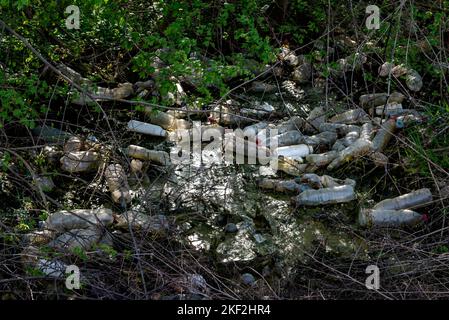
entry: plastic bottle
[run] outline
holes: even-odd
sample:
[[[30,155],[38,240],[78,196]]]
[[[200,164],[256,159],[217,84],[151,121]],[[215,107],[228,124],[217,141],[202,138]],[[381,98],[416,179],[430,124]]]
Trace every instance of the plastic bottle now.
[[[369,121],[369,117],[367,113],[362,109],[352,109],[354,110],[349,110],[343,113],[338,114],[334,116],[330,119],[328,120],[332,123],[339,123],[350,124],[364,122]]]
[[[359,101],[360,106],[364,108],[371,108],[384,105],[387,103],[396,103],[401,104],[403,101],[405,97],[404,95],[398,92],[392,92],[389,97],[387,93],[368,94],[360,96]]]
[[[360,133],[360,139],[367,140],[371,141],[373,136],[374,131],[373,126],[370,122],[367,122],[362,125]]]
[[[389,160],[387,156],[380,152],[373,152],[368,155],[369,157],[373,162],[375,166],[380,167],[385,167],[389,162]]]
[[[387,226],[393,226],[398,227],[408,225],[414,225],[422,221],[423,221],[423,216],[415,211],[405,209],[401,210],[374,209],[373,209],[361,209],[359,213],[358,219],[358,223],[362,226],[380,226],[378,227]]]
[[[127,180],[126,174],[124,168],[119,164],[111,164],[106,168],[105,173],[105,177],[110,193],[111,191],[112,200],[116,203],[121,204],[123,200],[126,204],[127,203],[131,202],[131,198],[130,189]]]
[[[332,145],[337,139],[337,134],[334,132],[325,131],[315,135],[311,136],[304,136],[304,138],[301,142],[314,147],[320,145]]]
[[[154,136],[165,137],[167,136],[167,131],[166,131],[161,127],[156,125],[143,122],[134,120],[130,120],[127,125],[128,129],[129,130],[135,132]]]
[[[64,210],[56,212],[50,215],[47,219],[45,223],[45,227],[50,230],[62,232],[74,229],[79,229],[88,228],[92,226],[99,225],[109,226],[113,221],[112,211],[109,209],[101,208],[99,209],[82,209]]]
[[[278,159],[277,165],[277,169],[283,172],[293,176],[298,176],[302,174],[307,171],[310,167],[310,165],[308,164],[304,164],[299,161],[295,159],[291,159],[280,156]]]
[[[422,89],[423,85],[422,77],[420,76],[418,72],[412,69],[409,69],[406,76],[406,84],[409,89],[416,92],[420,91]]]
[[[321,124],[326,122],[327,117],[325,108],[324,108],[320,106],[316,107],[310,111],[309,115],[306,120],[307,120],[305,124],[304,125],[305,130],[311,132],[313,132],[320,127]]]
[[[301,190],[300,185],[298,184],[293,180],[277,180],[265,178],[266,179],[262,179],[259,183],[259,187],[263,189],[272,190],[277,191],[275,192],[289,193],[293,192],[298,194]]]
[[[169,153],[162,151],[150,150],[143,147],[138,146],[134,145],[129,145],[127,149],[127,153],[130,157],[146,161],[150,161],[166,166],[171,164],[170,159]]]
[[[403,112],[403,108],[401,104],[395,103],[389,103],[389,104],[377,106],[376,109],[376,115],[380,115],[379,116],[383,115],[387,116],[391,116],[395,115],[400,114]]]
[[[151,123],[159,126],[167,130],[185,129],[189,129],[191,126],[190,122],[183,119],[176,119],[174,116],[167,113],[158,111],[156,112],[150,107],[145,107],[145,111],[149,116]]]
[[[313,148],[310,146],[303,144],[299,144],[301,145],[292,145],[283,147],[279,147],[274,150],[273,153],[274,156],[283,156],[289,158],[301,158],[306,156],[313,152]]]
[[[316,190],[307,190],[301,193],[296,197],[292,198],[292,200],[296,205],[313,206],[332,204],[343,203],[349,202],[355,200],[356,197],[353,186],[346,185],[342,186],[324,188]]]
[[[64,145],[63,151],[65,152],[63,153],[68,153],[74,151],[81,151],[83,147],[83,142],[79,137],[73,136],[71,137],[70,137]]]
[[[98,167],[99,163],[99,153],[92,151],[73,151],[75,152],[70,152],[66,154],[60,159],[61,165],[62,170],[72,173],[88,172],[94,170]]]
[[[393,210],[398,210],[403,209],[416,208],[428,205],[432,200],[432,194],[429,189],[425,188],[411,192],[407,194],[402,195],[395,198],[389,199],[384,200],[376,204],[372,209]]]
[[[319,154],[312,154],[305,156],[305,158],[306,162],[314,165],[318,167],[323,167],[327,165],[331,162],[338,156],[338,152],[334,151],[330,151],[325,153]]]
[[[356,184],[356,183],[353,179],[347,178],[343,180],[334,178],[330,176],[326,175],[324,175],[320,177],[320,179],[322,186],[326,188],[329,187],[334,187],[343,185],[347,185],[351,186],[355,188]]]
[[[358,140],[348,147],[340,152],[337,158],[332,161],[328,166],[327,169],[332,170],[337,168],[341,166],[342,164],[364,156],[368,154],[372,151],[372,145],[371,141],[366,140],[362,139],[358,139]]]
[[[268,127],[268,123],[264,122],[261,122],[248,126],[243,129],[244,134],[248,135],[255,136],[262,130]]]
[[[359,126],[355,125],[349,125],[341,123],[322,123],[319,128],[319,131],[322,132],[328,131],[332,132],[336,132],[338,135],[343,136],[347,135],[350,132],[355,132],[360,133],[361,129]]]
[[[385,62],[379,69],[379,75],[380,77],[384,77],[388,76],[388,75],[392,70],[394,66],[393,64],[389,62]]]
[[[277,145],[279,147],[294,145],[302,143],[304,136],[301,132],[295,130],[293,131],[289,131],[270,138],[266,140],[266,146],[269,147],[273,145]]]
[[[373,150],[377,152],[382,152],[391,139],[393,135],[396,130],[396,120],[394,119],[389,119],[381,125],[381,127],[374,138],[372,142],[373,144]]]
[[[300,182],[305,183],[306,183],[312,187],[312,188],[317,189],[323,188],[323,186],[321,182],[321,178],[317,174],[311,173],[307,173],[301,176],[300,177]]]

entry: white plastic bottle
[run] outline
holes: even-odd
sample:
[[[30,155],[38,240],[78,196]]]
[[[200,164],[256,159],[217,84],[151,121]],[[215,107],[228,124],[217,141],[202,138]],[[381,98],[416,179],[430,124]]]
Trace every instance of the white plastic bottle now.
[[[165,130],[161,127],[156,125],[143,122],[135,120],[130,120],[128,123],[128,130],[135,132],[154,136],[165,137],[167,136],[167,131]]]

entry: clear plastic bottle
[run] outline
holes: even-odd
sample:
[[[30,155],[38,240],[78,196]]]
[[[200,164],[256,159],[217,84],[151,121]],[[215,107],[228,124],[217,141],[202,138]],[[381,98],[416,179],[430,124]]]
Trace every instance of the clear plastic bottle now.
[[[127,180],[126,174],[124,168],[119,164],[111,164],[106,168],[105,172],[105,176],[106,182],[111,193],[112,199],[115,203],[121,204],[123,200],[126,204],[127,203],[131,202],[131,198],[130,189]]]
[[[60,159],[61,165],[62,170],[72,173],[88,172],[97,169],[99,165],[99,153],[92,151],[74,151],[66,154]]]
[[[409,225],[414,225],[424,220],[424,216],[414,211],[405,209],[399,210],[375,209],[361,209],[359,213],[358,219],[358,223],[362,226],[375,226],[384,227],[388,226],[393,227],[397,227]]]
[[[398,210],[403,209],[416,208],[428,205],[432,200],[432,195],[431,191],[427,188],[423,188],[412,192],[407,194],[402,195],[395,198],[390,199],[386,199],[376,204],[372,209],[393,210]]]
[[[276,148],[273,152],[274,157],[275,156],[283,156],[289,158],[302,158],[308,155],[313,152],[313,148],[310,146],[304,144],[300,144],[298,145],[293,145],[281,147]]]
[[[369,121],[369,117],[367,113],[362,109],[352,109],[354,110],[349,110],[343,113],[338,114],[334,116],[330,119],[328,120],[332,123],[339,123],[350,124],[364,122]]]
[[[382,152],[391,139],[393,135],[396,130],[396,120],[394,119],[389,119],[381,125],[381,127],[374,138],[372,142],[373,144],[373,150],[377,152]]]
[[[135,120],[130,120],[127,125],[128,129],[128,130],[139,133],[149,135],[162,137],[166,137],[167,135],[167,131],[166,131],[161,127],[157,125],[147,123]]]
[[[143,147],[138,146],[134,145],[129,145],[127,149],[127,153],[130,157],[146,161],[150,161],[155,162],[162,165],[171,165],[169,153],[162,151],[150,150]]]
[[[366,140],[362,139],[358,139],[358,140],[348,147],[340,152],[337,158],[332,161],[328,166],[327,169],[330,170],[336,169],[345,163],[364,156],[368,154],[372,151],[372,145],[371,141]]]
[[[307,190],[301,193],[297,197],[292,198],[292,202],[296,204],[296,205],[313,206],[332,204],[344,203],[352,201],[356,199],[356,197],[353,186],[346,185],[344,186],[339,186],[319,189],[317,190]]]
[[[338,156],[338,152],[336,151],[328,151],[328,152],[320,154],[311,154],[306,156],[305,159],[307,163],[313,164],[317,166],[318,167],[323,167],[327,165],[331,162]]]

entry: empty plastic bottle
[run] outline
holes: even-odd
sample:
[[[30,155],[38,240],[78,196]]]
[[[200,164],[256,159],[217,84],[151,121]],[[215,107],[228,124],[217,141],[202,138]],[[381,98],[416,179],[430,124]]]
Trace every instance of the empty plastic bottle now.
[[[264,178],[266,179],[262,179],[259,183],[259,187],[263,189],[272,190],[276,191],[277,192],[288,193],[295,192],[293,193],[298,193],[302,190],[301,189],[300,185],[293,180],[279,180]]]
[[[320,145],[332,145],[337,140],[337,136],[336,132],[332,132],[327,131],[311,136],[304,136],[302,143],[309,145],[314,147]]]
[[[163,151],[150,150],[143,147],[138,146],[134,145],[129,145],[127,149],[127,153],[130,157],[142,160],[150,161],[155,162],[162,165],[170,165],[170,157],[168,153]]]
[[[183,119],[178,119],[171,115],[167,113],[158,111],[156,113],[151,107],[145,107],[145,111],[149,116],[151,123],[159,126],[167,130],[185,129],[189,129],[191,126],[190,122]]]
[[[313,148],[310,146],[303,144],[299,144],[301,145],[292,145],[283,147],[279,147],[274,150],[273,153],[274,156],[283,156],[289,158],[302,158],[308,155],[313,152]]]
[[[416,70],[411,69],[409,70],[408,71],[406,77],[406,84],[409,89],[416,92],[421,90],[423,86],[423,83],[422,78]]]
[[[61,165],[62,170],[72,173],[88,172],[96,169],[99,165],[99,153],[92,151],[73,151],[75,152],[70,152],[66,154],[60,159]]]
[[[361,209],[359,213],[358,219],[358,223],[362,226],[375,226],[384,227],[388,226],[393,227],[397,227],[409,225],[414,225],[424,220],[424,216],[414,211],[406,209],[400,210],[374,209]]]
[[[432,194],[429,189],[425,188],[411,192],[407,194],[402,195],[395,198],[389,199],[384,200],[376,204],[372,209],[393,210],[398,210],[403,209],[416,208],[428,205],[432,200]]]
[[[269,147],[273,145],[277,145],[279,147],[294,145],[299,144],[303,141],[304,137],[304,135],[300,132],[295,130],[293,131],[289,131],[270,138],[266,141],[266,146]]]
[[[396,103],[401,104],[403,101],[405,97],[404,95],[398,92],[392,92],[389,97],[387,93],[368,94],[360,96],[359,103],[361,107],[366,108],[371,108],[384,105],[387,103]]]
[[[83,142],[80,137],[73,136],[71,137],[70,137],[64,145],[63,151],[65,152],[63,153],[68,153],[74,151],[81,151],[83,147]]]
[[[105,173],[105,177],[110,193],[111,191],[112,200],[116,203],[121,204],[123,200],[126,204],[127,203],[131,202],[131,198],[130,189],[127,180],[126,174],[124,168],[119,164],[111,164],[106,168]]]
[[[311,173],[307,173],[301,176],[300,177],[300,182],[309,184],[312,188],[317,189],[323,188],[323,186],[321,182],[321,178],[317,174]]]
[[[295,159],[291,159],[280,156],[278,159],[277,168],[279,170],[290,175],[294,176],[298,176],[302,174],[308,170],[310,166],[309,164],[304,164],[299,161]]]
[[[367,140],[371,141],[374,133],[373,125],[369,122],[367,122],[362,125],[360,133],[360,139]]]
[[[373,144],[373,150],[378,152],[382,152],[391,139],[393,135],[396,130],[396,123],[395,119],[389,119],[381,125],[381,127],[374,138],[372,142]]]
[[[372,145],[371,141],[366,140],[362,139],[358,139],[358,140],[348,147],[340,152],[337,158],[330,163],[327,168],[330,170],[336,169],[345,163],[364,156],[368,154],[372,151]]]
[[[324,205],[331,204],[344,203],[352,201],[356,199],[356,197],[353,186],[346,185],[344,186],[339,186],[319,189],[317,190],[308,190],[304,191],[297,196],[292,199],[292,203],[293,201],[296,205],[313,206]]]
[[[394,103],[390,103],[383,106],[384,105],[378,106],[376,108],[376,115],[382,116],[380,115],[391,116],[400,114],[404,111],[403,110],[402,104]]]
[[[305,159],[307,163],[313,164],[318,167],[323,167],[327,165],[331,162],[338,156],[338,152],[334,151],[330,151],[325,153],[319,154],[311,154],[306,156]]]
[[[332,117],[332,118],[328,120],[333,123],[343,123],[348,124],[364,122],[369,121],[369,117],[367,113],[362,109],[353,109],[340,114],[338,114]]]
[[[154,136],[165,137],[167,136],[167,131],[166,131],[161,127],[156,125],[143,122],[135,120],[130,120],[127,125],[128,129],[129,130],[135,132]]]

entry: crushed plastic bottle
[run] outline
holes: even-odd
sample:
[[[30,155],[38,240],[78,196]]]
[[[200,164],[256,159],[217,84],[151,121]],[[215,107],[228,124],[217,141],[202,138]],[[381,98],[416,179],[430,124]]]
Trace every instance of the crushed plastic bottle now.
[[[367,122],[362,125],[360,133],[360,139],[364,140],[371,141],[374,133],[374,129],[372,124],[369,122]]]
[[[320,127],[321,124],[326,122],[327,116],[325,108],[321,106],[317,107],[316,107],[310,111],[309,115],[306,119],[306,123],[304,125],[305,131],[313,132]]]
[[[305,159],[307,163],[312,164],[318,167],[322,167],[326,166],[334,160],[338,156],[338,152],[334,151],[328,151],[328,152],[320,154],[311,154],[306,156]]]
[[[127,180],[126,174],[124,168],[119,164],[110,164],[105,170],[105,179],[112,197],[113,202],[121,204],[123,200],[126,204],[127,203],[131,202],[131,198],[130,189]]]
[[[273,145],[277,145],[278,147],[282,147],[286,146],[295,145],[302,143],[304,136],[301,132],[294,130],[296,131],[289,131],[270,138],[266,141],[266,146],[269,147]]]
[[[162,151],[150,150],[143,147],[138,146],[134,145],[129,145],[127,149],[127,153],[130,157],[146,161],[150,161],[166,166],[171,165],[169,153]]]
[[[279,180],[264,178],[266,179],[262,179],[259,183],[259,187],[263,189],[277,191],[275,192],[288,193],[299,193],[301,190],[301,186],[293,180]]]
[[[334,178],[328,175],[324,175],[320,177],[320,179],[322,186],[326,188],[330,187],[334,187],[338,186],[347,185],[351,186],[355,188],[356,184],[356,181],[352,179],[348,178],[344,179],[345,180]]]
[[[381,77],[385,77],[389,75],[392,70],[394,66],[393,64],[389,62],[385,62],[379,69],[379,76]]]
[[[355,125],[349,125],[341,123],[323,123],[319,126],[319,130],[320,132],[324,132],[328,131],[331,132],[335,132],[340,136],[344,136],[348,134],[350,132],[355,132],[360,133],[361,128],[359,126]]]
[[[62,170],[72,173],[76,173],[87,172],[92,171],[98,168],[99,164],[99,153],[92,151],[78,151],[74,152],[70,152],[66,154],[60,159],[61,165]]]
[[[332,123],[338,123],[351,124],[364,122],[369,121],[369,117],[367,113],[362,109],[353,109],[336,115],[328,120]]]
[[[407,194],[402,195],[395,198],[389,199],[384,200],[376,204],[373,209],[379,210],[377,209],[387,210],[398,210],[405,209],[416,208],[428,205],[432,200],[432,194],[429,189],[425,188],[411,192]]]
[[[358,140],[348,147],[340,152],[337,158],[330,163],[327,168],[329,170],[333,170],[339,167],[345,163],[364,156],[370,153],[373,147],[371,141],[366,140],[362,139],[358,139]]]
[[[359,213],[358,220],[359,225],[363,226],[374,227],[372,226],[384,227],[391,226],[389,227],[411,226],[416,224],[424,220],[422,215],[414,211],[406,209],[398,210],[376,209],[361,209]]]
[[[304,191],[297,196],[292,198],[292,202],[298,206],[313,206],[333,204],[344,203],[352,201],[356,199],[356,197],[353,186],[346,185],[344,186],[339,186],[319,189],[317,190],[308,190]]]
[[[127,126],[128,130],[134,132],[149,135],[162,137],[166,137],[167,135],[167,131],[166,131],[161,127],[157,125],[147,123],[135,120],[130,120]]]
[[[408,70],[406,77],[406,84],[409,89],[415,92],[417,92],[421,90],[423,86],[423,83],[422,78],[417,71],[416,71],[412,69]]]
[[[304,164],[299,161],[296,159],[291,159],[281,156],[278,158],[277,169],[279,170],[290,175],[294,176],[298,176],[306,172],[310,169],[311,170],[310,164]]]
[[[332,145],[337,139],[337,134],[334,132],[325,131],[315,135],[311,136],[304,136],[302,143],[309,145],[313,147],[320,145]]]
[[[404,95],[398,92],[394,92],[389,95],[388,97],[388,93],[384,93],[368,94],[360,96],[359,101],[360,106],[364,108],[371,108],[379,106],[382,106],[388,103],[390,104],[393,103],[402,104],[403,100],[406,99]]]
[[[377,152],[382,152],[391,139],[393,135],[396,130],[396,120],[394,119],[389,119],[381,125],[381,127],[374,138],[372,142],[373,144],[373,150]]]
[[[73,136],[69,138],[65,144],[63,149],[64,153],[68,153],[74,151],[81,151],[83,147],[83,142],[81,138],[74,136]]]
[[[299,179],[301,183],[305,183],[309,185],[313,188],[315,189],[319,189],[323,188],[323,186],[321,182],[321,178],[317,174],[311,173],[307,173],[303,175]]]

